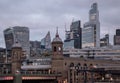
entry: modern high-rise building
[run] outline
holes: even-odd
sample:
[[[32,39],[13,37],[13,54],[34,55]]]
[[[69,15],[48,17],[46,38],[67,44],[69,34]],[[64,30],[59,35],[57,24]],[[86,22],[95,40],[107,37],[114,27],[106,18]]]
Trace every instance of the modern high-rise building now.
[[[116,29],[116,35],[120,36],[120,29]]]
[[[40,56],[41,54],[41,42],[39,41],[30,41],[30,56],[32,57],[36,56]]]
[[[100,47],[100,26],[99,17],[99,13],[97,3],[93,3],[89,12],[89,22],[86,22],[83,27],[82,30],[82,48],[89,47]]]
[[[106,34],[105,37],[101,38],[100,41],[100,47],[107,46],[109,46],[109,34]]]
[[[114,45],[120,45],[120,29],[116,29],[116,35],[114,35]]]
[[[41,48],[44,49],[51,49],[51,38],[49,30],[47,34],[41,41]]]
[[[20,43],[22,48],[25,55],[29,57],[30,53],[29,37],[29,28],[28,27],[14,26],[16,27],[8,28],[5,30],[4,31],[4,35],[5,43],[7,51],[12,49],[13,44],[16,42],[16,41]]]
[[[72,22],[71,26],[70,27],[70,31],[66,31],[66,39],[64,41],[64,48],[79,48],[79,50],[82,46],[81,45],[82,38],[81,37],[81,23],[79,19],[78,21]]]

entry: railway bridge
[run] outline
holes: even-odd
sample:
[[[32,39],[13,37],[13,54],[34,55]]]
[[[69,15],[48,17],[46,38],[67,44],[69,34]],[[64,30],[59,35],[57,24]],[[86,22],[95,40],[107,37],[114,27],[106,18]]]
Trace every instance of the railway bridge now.
[[[53,74],[55,73],[50,74],[46,73],[47,74],[43,73],[45,74],[37,72],[23,72],[25,73],[21,72],[23,73],[16,73],[15,75],[11,74],[0,74],[0,83],[58,83],[59,82],[60,83],[58,79],[58,78],[62,76],[61,74]]]

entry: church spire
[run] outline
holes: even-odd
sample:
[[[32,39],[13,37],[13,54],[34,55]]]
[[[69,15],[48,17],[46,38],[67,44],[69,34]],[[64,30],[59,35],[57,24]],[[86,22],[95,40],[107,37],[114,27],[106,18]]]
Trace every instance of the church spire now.
[[[58,30],[58,26],[56,29],[56,34],[54,40],[53,38],[53,42],[62,42],[61,38],[59,37]]]
[[[56,29],[56,37],[59,37],[58,30],[58,26]]]

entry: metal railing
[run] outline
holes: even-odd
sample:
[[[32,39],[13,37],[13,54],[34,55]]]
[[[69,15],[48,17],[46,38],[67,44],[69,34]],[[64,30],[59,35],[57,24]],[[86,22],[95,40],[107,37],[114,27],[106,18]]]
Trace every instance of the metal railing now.
[[[23,76],[58,76],[58,77],[62,75],[61,73],[50,73],[46,71],[22,71],[19,73]],[[14,76],[14,74],[10,73],[0,73],[0,76]]]

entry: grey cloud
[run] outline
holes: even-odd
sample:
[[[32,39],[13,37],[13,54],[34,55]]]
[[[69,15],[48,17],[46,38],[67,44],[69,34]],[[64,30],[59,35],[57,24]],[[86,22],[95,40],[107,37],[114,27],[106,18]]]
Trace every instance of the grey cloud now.
[[[0,40],[3,44],[4,40],[3,42],[4,39],[2,33],[3,35],[3,30],[11,26],[26,26],[30,28],[30,39],[33,40],[39,40],[45,36],[47,32],[47,31],[51,31],[51,35],[53,39],[56,30],[55,30],[58,25],[59,29],[60,37],[64,39],[65,35],[64,32],[65,22],[68,30],[70,25],[70,24],[73,18],[75,19],[73,20],[81,20],[82,24],[88,21],[88,14],[90,7],[90,5],[95,1],[91,0],[0,0],[0,27],[2,31],[0,33],[1,38]],[[119,18],[120,10],[120,0],[96,0],[98,3],[100,15],[101,29],[101,36],[108,32],[106,28],[111,28],[109,29],[113,31],[110,33],[113,34],[115,33],[114,26],[120,26],[120,16]],[[4,46],[5,45],[1,45],[0,43],[0,46]]]

